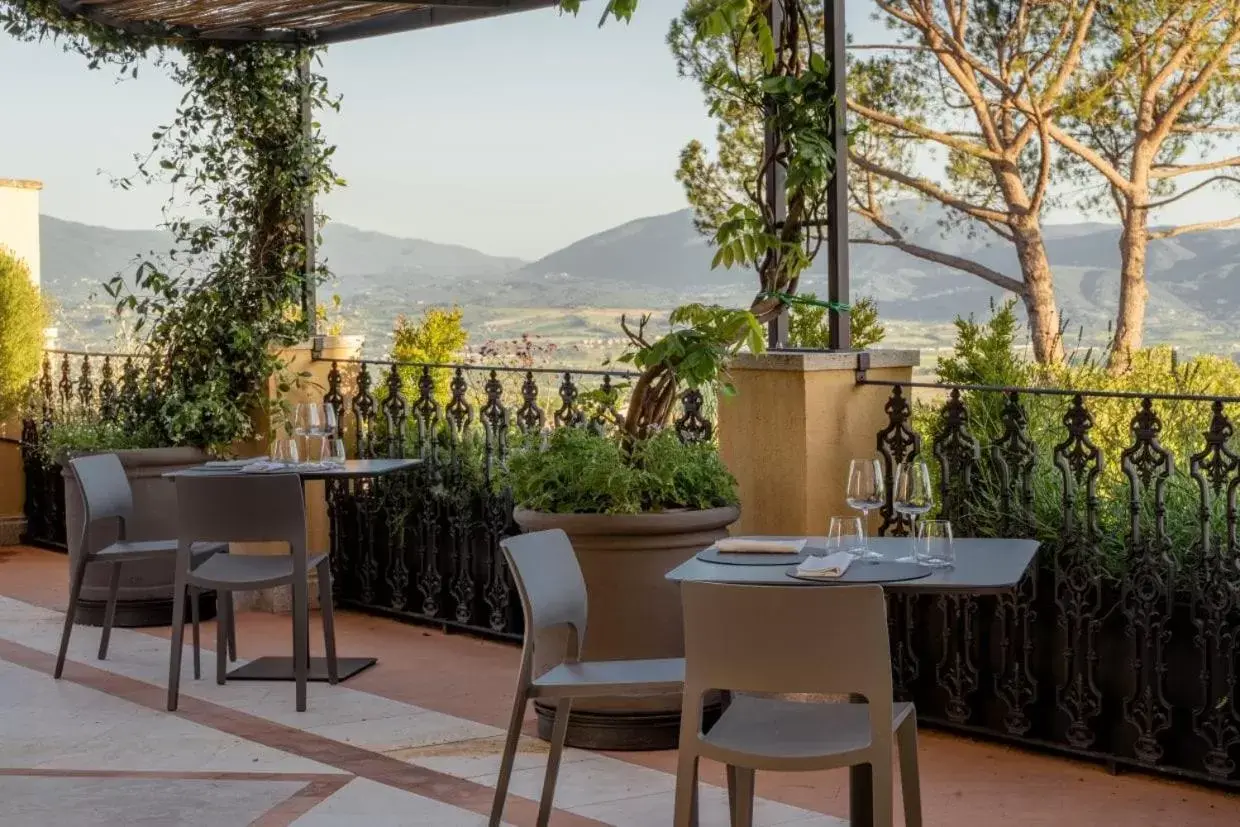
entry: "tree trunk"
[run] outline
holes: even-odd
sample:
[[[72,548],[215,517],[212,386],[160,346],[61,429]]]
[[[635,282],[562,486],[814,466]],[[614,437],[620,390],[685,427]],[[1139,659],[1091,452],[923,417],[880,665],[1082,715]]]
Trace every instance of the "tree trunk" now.
[[[1108,370],[1113,374],[1124,373],[1130,366],[1133,353],[1141,347],[1143,339],[1145,311],[1148,297],[1145,275],[1145,264],[1149,239],[1148,210],[1129,202],[1119,244],[1121,263],[1120,285],[1115,328],[1108,361]]]
[[[1040,228],[1036,223],[1013,227],[1016,250],[1025,287],[1022,296],[1026,311],[1034,357],[1039,364],[1054,364],[1063,361],[1064,355],[1060,317],[1054,293],[1053,278]]]

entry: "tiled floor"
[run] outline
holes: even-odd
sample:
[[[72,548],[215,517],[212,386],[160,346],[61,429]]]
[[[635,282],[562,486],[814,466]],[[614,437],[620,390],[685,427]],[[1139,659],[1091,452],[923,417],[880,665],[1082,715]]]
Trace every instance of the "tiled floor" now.
[[[341,652],[378,655],[381,664],[342,686],[311,685],[308,712],[294,711],[292,684],[194,681],[186,665],[178,714],[163,711],[169,645],[159,631],[116,630],[108,661],[95,660],[98,629],[76,629],[64,680],[50,678],[62,617],[64,556],[41,551],[0,549],[0,757],[0,826],[191,825],[422,825],[442,827],[486,824],[517,653],[513,648],[344,612],[337,614]],[[1240,825],[1240,797],[1139,776],[1111,777],[1095,767],[924,732],[921,759],[928,826],[1109,827]],[[569,749],[562,768],[553,826],[624,825],[648,827],[670,823],[675,753],[601,754]],[[847,808],[843,772],[760,776],[756,824],[798,827],[840,827]],[[526,738],[519,756],[506,821],[514,825],[533,825],[546,751],[538,739]],[[288,653],[289,618],[246,613],[239,618],[241,655]],[[728,823],[720,768],[706,765],[703,798],[703,827]],[[214,675],[214,655],[204,651],[203,675]]]

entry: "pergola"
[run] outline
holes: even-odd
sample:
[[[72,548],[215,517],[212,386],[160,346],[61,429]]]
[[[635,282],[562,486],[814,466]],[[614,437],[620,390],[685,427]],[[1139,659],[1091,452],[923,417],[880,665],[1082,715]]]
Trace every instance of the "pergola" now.
[[[141,36],[226,43],[263,42],[294,47],[317,47],[364,38],[471,21],[560,5],[558,0],[392,0],[380,3],[363,0],[57,0],[66,14]],[[846,122],[844,0],[824,0],[826,55],[829,60],[835,97],[828,135],[836,152],[836,172],[828,186],[826,243],[831,350],[850,350],[848,311],[837,309],[849,303],[847,225],[847,139],[842,125]],[[780,176],[768,176],[767,202],[774,206],[776,221],[784,220],[786,208]],[[315,270],[314,208],[312,203],[306,208],[307,276]],[[769,344],[777,349],[787,342],[787,312],[770,325]],[[313,280],[307,277],[303,300],[308,319],[314,319],[315,303]],[[780,24],[784,12],[781,0],[771,3],[771,28]],[[307,131],[311,129],[312,118],[308,93],[303,99],[302,117]],[[308,80],[309,60],[303,63],[303,71]],[[768,131],[767,145],[774,139]]]

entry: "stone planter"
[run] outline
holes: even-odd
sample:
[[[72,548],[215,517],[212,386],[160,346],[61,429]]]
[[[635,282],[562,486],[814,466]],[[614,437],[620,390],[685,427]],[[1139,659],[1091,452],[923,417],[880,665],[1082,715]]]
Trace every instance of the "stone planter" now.
[[[210,458],[202,451],[194,448],[158,448],[117,451],[133,492],[134,519],[127,528],[128,540],[168,539],[177,537],[175,486],[161,476],[165,473],[200,464]],[[168,559],[126,563],[123,567],[115,622],[118,627],[134,627],[171,625],[174,561]],[[77,614],[78,624],[97,626],[102,624],[108,590],[109,566],[92,564],[87,569]],[[63,472],[65,483],[65,513],[68,549],[71,563],[76,560],[82,545],[83,504],[79,487],[71,466],[65,461]],[[115,529],[100,525],[93,530],[90,540],[93,548],[101,548],[116,540]],[[202,601],[203,618],[214,616],[214,595],[204,595]]]
[[[583,658],[602,660],[683,657],[683,628],[679,588],[665,579],[665,573],[727,534],[727,527],[739,518],[739,508],[727,507],[707,510],[631,515],[553,514],[517,509],[513,517],[525,532],[559,528],[569,534],[583,572],[589,596],[587,627]],[[594,699],[574,701],[567,739],[570,746],[607,750],[646,750],[675,748],[678,735],[682,695],[674,694],[631,699]],[[549,739],[554,712],[553,706],[537,703],[539,735]],[[563,640],[547,640],[543,652],[563,651]],[[536,674],[554,664],[535,662]]]

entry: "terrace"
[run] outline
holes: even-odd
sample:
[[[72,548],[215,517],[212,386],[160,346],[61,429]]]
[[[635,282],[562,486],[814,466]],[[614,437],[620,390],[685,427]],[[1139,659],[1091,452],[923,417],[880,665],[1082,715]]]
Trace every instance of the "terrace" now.
[[[342,685],[313,684],[309,712],[293,712],[288,684],[184,680],[181,712],[162,711],[167,659],[166,630],[116,630],[108,661],[96,661],[93,635],[76,636],[64,682],[50,680],[65,598],[66,558],[54,552],[18,546],[0,552],[0,727],[5,733],[0,781],[6,825],[95,824],[414,825],[485,825],[518,654],[515,647],[347,611],[337,613],[338,637],[343,650],[363,648],[379,657],[379,665]],[[921,759],[926,824],[931,825],[1165,825],[1232,826],[1240,799],[1215,789],[1138,774],[1110,774],[1104,767],[930,730],[922,732]],[[565,758],[552,825],[649,825],[667,823],[674,783],[675,753],[605,753],[570,749]],[[846,772],[759,774],[756,824],[827,827],[847,824]],[[519,754],[507,824],[532,825],[546,751],[530,717]],[[241,659],[289,651],[288,618],[250,611],[239,618]],[[722,766],[705,764],[702,825],[727,824]],[[207,652],[203,670],[210,675],[213,657]]]

